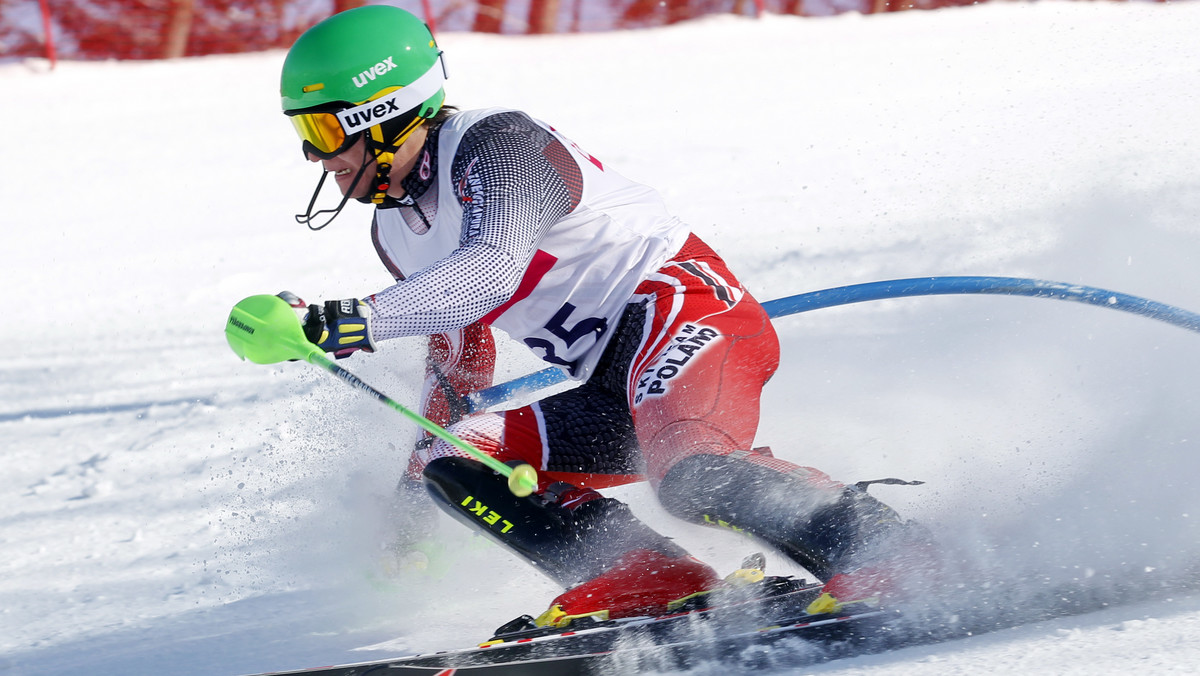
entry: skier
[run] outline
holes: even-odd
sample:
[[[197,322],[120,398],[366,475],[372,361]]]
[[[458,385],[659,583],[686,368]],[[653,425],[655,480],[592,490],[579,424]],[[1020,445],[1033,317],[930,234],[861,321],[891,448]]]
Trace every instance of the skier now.
[[[423,414],[503,463],[528,463],[539,471],[539,486],[528,498],[511,495],[502,477],[443,441],[424,438],[411,456],[404,484],[425,489],[446,512],[495,539],[565,587],[537,624],[561,626],[580,616],[619,617],[658,612],[723,585],[714,570],[638,520],[626,505],[597,491],[632,481],[648,480],[665,510],[684,520],[747,532],[776,547],[819,578],[837,601],[875,595],[899,563],[887,553],[890,540],[912,534],[895,512],[857,487],[839,484],[820,472],[775,458],[767,448],[753,448],[761,390],[778,365],[779,343],[767,314],[716,253],[667,210],[657,192],[623,177],[552,127],[516,109],[459,110],[445,106],[443,56],[425,23],[402,9],[376,4],[336,14],[303,33],[286,56],[281,79],[282,107],[301,136],[305,157],[332,173],[343,197],[335,210],[313,213],[321,182],[301,221],[318,230],[334,218],[350,198],[375,205],[371,240],[396,284],[361,299],[334,300],[309,306],[304,330],[311,341],[340,358],[396,337],[430,336]],[[462,417],[462,396],[492,384],[495,349],[490,327],[499,328],[580,383],[578,387],[512,410]]]

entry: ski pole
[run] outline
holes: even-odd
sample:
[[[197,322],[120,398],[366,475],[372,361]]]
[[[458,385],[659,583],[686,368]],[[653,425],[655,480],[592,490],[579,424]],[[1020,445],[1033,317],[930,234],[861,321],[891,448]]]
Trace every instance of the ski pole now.
[[[369,385],[349,371],[330,360],[320,348],[308,340],[292,306],[280,297],[272,295],[255,295],[242,300],[233,307],[226,324],[225,335],[231,348],[241,359],[260,364],[271,364],[287,361],[303,360],[327,371],[353,387],[367,393],[434,436],[452,445],[507,478],[509,490],[519,498],[533,493],[537,486],[537,474],[532,466],[525,464],[511,467],[484,453],[467,442],[451,434],[442,427],[405,407]]]

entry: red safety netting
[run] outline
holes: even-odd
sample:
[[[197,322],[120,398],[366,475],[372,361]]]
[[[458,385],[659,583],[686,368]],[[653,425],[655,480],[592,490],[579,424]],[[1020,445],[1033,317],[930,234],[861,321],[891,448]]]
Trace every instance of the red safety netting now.
[[[289,46],[303,30],[332,13],[367,3],[363,0],[0,0],[0,56],[81,59],[150,59],[263,50]],[[754,16],[766,13],[819,16],[851,11],[870,13],[974,4],[974,0],[381,0],[421,15],[437,31],[472,31],[515,34],[618,30],[666,25],[717,13]]]

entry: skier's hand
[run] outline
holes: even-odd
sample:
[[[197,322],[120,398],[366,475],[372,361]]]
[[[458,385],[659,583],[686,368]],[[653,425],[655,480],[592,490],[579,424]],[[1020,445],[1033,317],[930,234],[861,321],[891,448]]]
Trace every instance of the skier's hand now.
[[[370,308],[359,299],[346,299],[305,306],[304,301],[291,292],[285,291],[278,294],[302,315],[303,330],[307,339],[338,359],[343,358],[359,350],[373,352],[376,346],[371,338],[369,322]]]

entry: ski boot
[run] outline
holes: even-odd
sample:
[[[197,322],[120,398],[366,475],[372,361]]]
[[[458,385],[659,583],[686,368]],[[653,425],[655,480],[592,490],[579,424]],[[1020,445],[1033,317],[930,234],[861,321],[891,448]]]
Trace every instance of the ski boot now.
[[[683,608],[690,602],[720,587],[722,582],[713,569],[691,556],[670,556],[650,549],[637,549],[624,553],[613,567],[596,577],[572,588],[555,598],[547,611],[532,620],[534,626],[562,628],[583,618],[599,621],[647,615],[661,615]]]
[[[829,612],[847,603],[877,601],[879,597],[902,588],[910,578],[924,573],[916,569],[932,562],[930,539],[918,526],[902,520],[896,512],[866,492],[869,481],[850,486],[835,482],[821,472],[776,461],[768,456],[743,452],[726,456],[696,455],[680,460],[667,474],[659,486],[659,500],[671,514],[695,523],[723,526],[756,536],[772,544],[817,577],[826,581],[827,591],[813,603],[813,612]],[[909,556],[898,555],[910,549],[924,554]],[[886,479],[883,483],[915,483]]]

